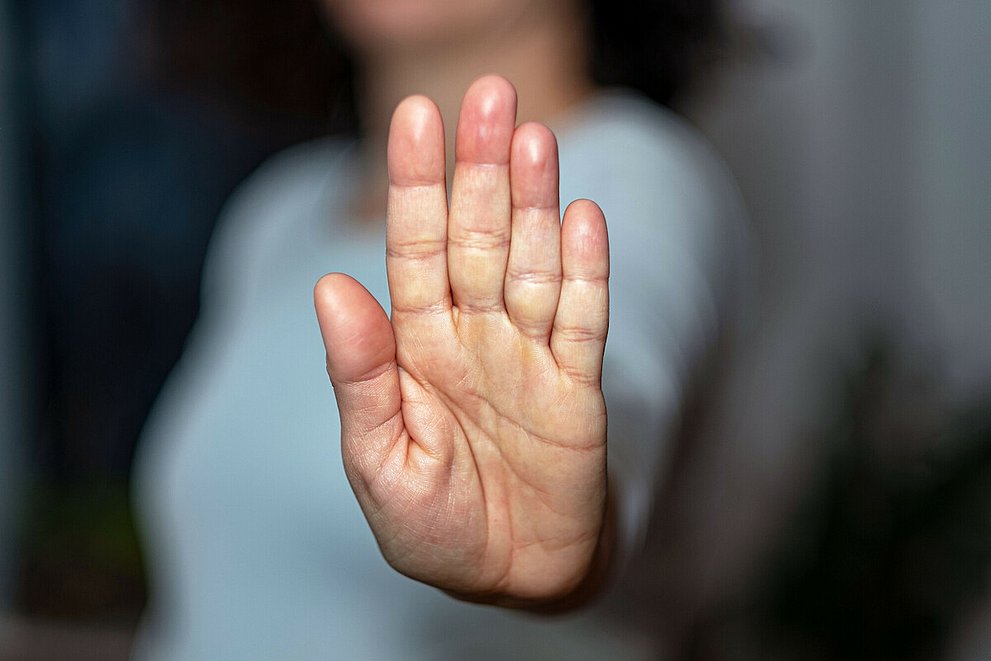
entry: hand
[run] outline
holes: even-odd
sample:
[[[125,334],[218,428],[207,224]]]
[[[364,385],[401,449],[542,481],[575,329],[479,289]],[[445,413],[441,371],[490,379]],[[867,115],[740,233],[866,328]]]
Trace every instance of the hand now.
[[[584,592],[604,561],[606,508],[606,410],[600,387],[601,364],[608,323],[608,251],[605,221],[597,205],[586,200],[571,204],[560,223],[556,141],[548,128],[532,122],[515,128],[516,95],[508,81],[492,76],[475,81],[464,97],[457,130],[456,159],[450,208],[446,200],[444,131],[438,108],[425,97],[409,97],[396,108],[390,129],[387,270],[392,302],[392,319],[360,284],[346,275],[329,274],[316,285],[315,302],[342,422],[342,449],[347,475],[386,560],[400,572],[469,600],[526,608],[565,603]]]

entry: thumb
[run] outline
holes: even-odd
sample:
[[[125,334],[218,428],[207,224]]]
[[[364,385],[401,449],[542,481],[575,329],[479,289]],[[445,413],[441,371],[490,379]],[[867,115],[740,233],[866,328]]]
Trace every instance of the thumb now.
[[[396,343],[391,323],[382,307],[362,285],[347,275],[332,273],[320,279],[314,288],[314,303],[327,355],[327,368],[335,393],[341,418],[342,442],[346,468],[352,469],[378,466],[403,429],[398,369],[396,361]]]

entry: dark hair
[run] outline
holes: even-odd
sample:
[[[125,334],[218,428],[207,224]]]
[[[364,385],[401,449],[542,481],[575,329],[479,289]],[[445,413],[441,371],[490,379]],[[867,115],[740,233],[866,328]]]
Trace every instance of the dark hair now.
[[[721,55],[726,38],[723,4],[721,0],[591,0],[591,73],[596,82],[603,85],[622,85],[636,89],[661,104],[670,105]]]
[[[155,69],[170,83],[214,95],[224,95],[263,113],[316,122],[322,132],[354,128],[353,68],[339,39],[329,35],[315,0],[161,0],[150,15],[156,42]],[[661,104],[672,105],[720,51],[725,35],[721,0],[589,0],[592,77],[598,84],[631,86]]]
[[[230,111],[253,115],[246,121],[267,123],[278,122],[289,123],[297,139],[322,133],[348,130],[353,127],[353,68],[341,40],[328,37],[328,28],[315,0],[155,0],[146,16],[146,29],[137,31],[149,34],[148,60],[153,78],[171,88],[184,90],[206,98]]]

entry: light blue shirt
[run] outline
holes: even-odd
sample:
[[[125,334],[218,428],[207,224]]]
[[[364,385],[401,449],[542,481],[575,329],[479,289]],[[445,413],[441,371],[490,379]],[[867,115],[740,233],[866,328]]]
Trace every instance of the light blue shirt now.
[[[623,599],[623,577],[603,603],[571,616],[547,619],[461,603],[393,571],[382,559],[346,480],[340,456],[338,411],[324,368],[324,351],[312,306],[312,286],[323,273],[340,270],[357,278],[388,308],[383,226],[349,219],[348,202],[358,176],[358,150],[350,143],[328,140],[295,147],[269,161],[243,185],[229,203],[208,257],[201,318],[147,425],[136,465],[136,493],[152,575],[152,603],[137,647],[138,658],[195,660],[296,659],[629,659],[655,655],[660,648],[653,632],[612,616],[610,603]],[[609,412],[609,461],[619,503],[621,550],[627,560],[639,554],[662,468],[674,437],[686,385],[716,340],[737,274],[742,215],[736,188],[706,144],[676,118],[627,92],[601,94],[556,124],[560,148],[562,202],[583,196],[597,200],[607,216],[611,248],[611,320],[603,381]]]

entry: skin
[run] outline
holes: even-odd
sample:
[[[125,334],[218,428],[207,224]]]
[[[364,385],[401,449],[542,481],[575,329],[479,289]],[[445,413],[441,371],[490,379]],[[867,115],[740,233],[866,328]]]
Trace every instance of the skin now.
[[[352,487],[386,560],[398,571],[467,600],[538,610],[557,610],[579,605],[597,590],[608,562],[612,534],[607,515],[606,408],[600,388],[601,364],[608,323],[608,243],[604,217],[594,202],[574,201],[559,222],[557,145],[551,131],[539,123],[516,124],[516,90],[502,77],[488,76],[476,80],[465,93],[457,125],[453,181],[448,205],[444,129],[439,108],[424,96],[407,97],[394,111],[388,138],[387,270],[392,303],[391,318],[360,284],[344,274],[327,274],[315,287],[315,306],[327,352],[327,367],[341,413],[343,462]]]
[[[512,81],[519,94],[518,123],[533,120],[551,124],[596,90],[588,75],[584,0],[323,0],[330,21],[350,47],[357,63],[357,107],[362,130],[362,181],[352,200],[354,215],[379,223],[385,212],[388,185],[387,140],[392,114],[401,100],[413,94],[426,95],[437,104],[445,118],[456,119],[462,96],[471,83],[482,74],[496,73]],[[455,121],[446,124],[447,163],[454,164]]]

